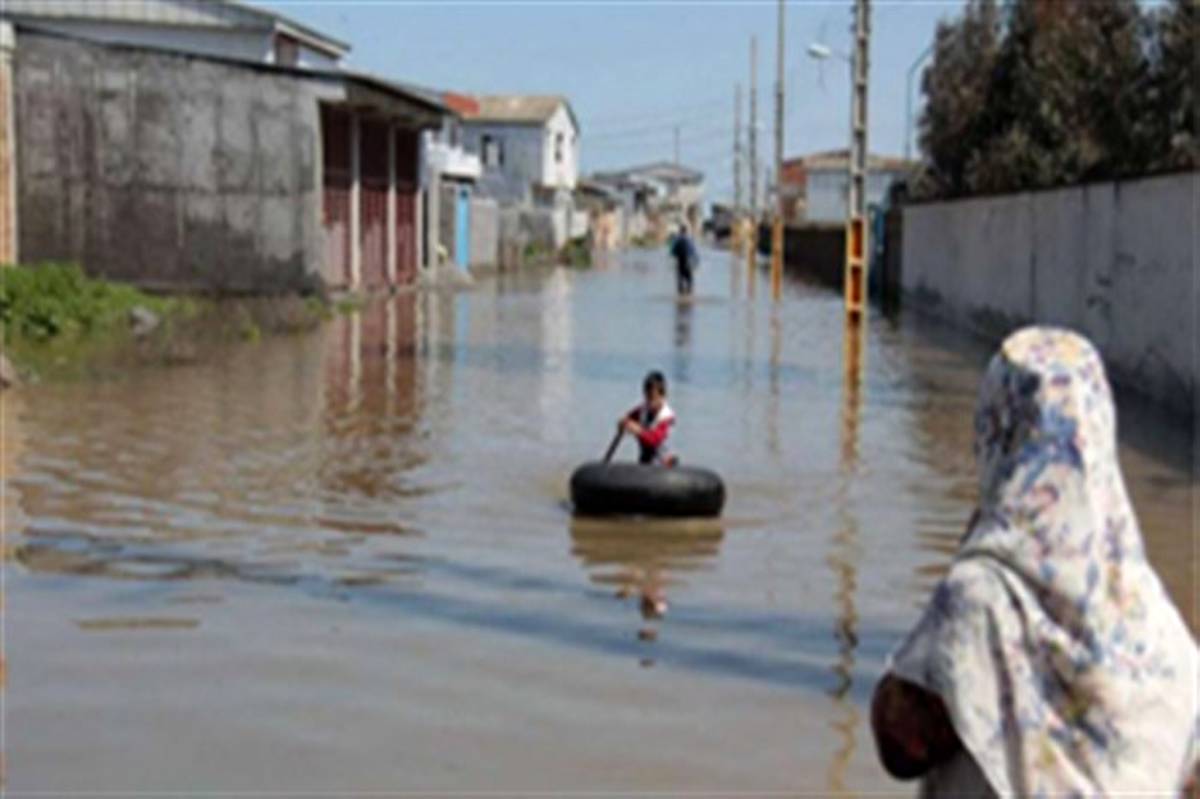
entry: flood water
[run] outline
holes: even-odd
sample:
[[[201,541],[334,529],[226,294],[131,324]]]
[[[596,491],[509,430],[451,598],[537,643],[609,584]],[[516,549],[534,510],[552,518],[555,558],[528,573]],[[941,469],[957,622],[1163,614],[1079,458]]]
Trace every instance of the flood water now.
[[[596,795],[651,791],[844,795],[903,790],[876,766],[865,706],[888,651],[914,620],[962,531],[974,499],[970,412],[988,347],[917,319],[871,319],[860,342],[844,342],[841,298],[824,289],[791,282],[778,306],[720,253],[706,251],[694,303],[676,303],[664,256],[634,251],[589,271],[558,270],[482,280],[472,292],[396,296],[309,333],[232,346],[202,363],[35,386],[4,394],[6,565],[6,761],[9,791],[135,793],[211,791],[330,795],[370,792]],[[619,414],[638,401],[641,376],[653,366],[665,370],[679,421],[673,444],[684,460],[721,471],[730,497],[720,522],[646,523],[573,519],[565,498],[572,467],[604,452]],[[1198,493],[1187,431],[1131,407],[1122,416],[1124,466],[1154,562],[1195,629],[1193,536]],[[637,597],[642,590],[664,591],[670,608],[662,620],[643,620]]]

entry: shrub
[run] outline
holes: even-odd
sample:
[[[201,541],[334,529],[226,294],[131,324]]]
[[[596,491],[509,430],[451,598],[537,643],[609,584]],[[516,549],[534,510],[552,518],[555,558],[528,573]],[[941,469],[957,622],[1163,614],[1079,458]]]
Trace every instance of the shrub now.
[[[162,315],[184,307],[187,303],[147,295],[132,286],[87,277],[76,264],[45,263],[23,266],[0,266],[0,320],[5,340],[17,337],[45,340],[68,334],[87,332],[125,321],[131,308],[141,306]]]

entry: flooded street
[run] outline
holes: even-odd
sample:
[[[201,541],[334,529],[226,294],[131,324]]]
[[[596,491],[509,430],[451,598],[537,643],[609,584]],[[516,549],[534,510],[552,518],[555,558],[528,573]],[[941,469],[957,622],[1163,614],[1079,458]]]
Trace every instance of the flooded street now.
[[[664,254],[633,251],[589,271],[556,270],[481,280],[473,292],[396,295],[310,333],[230,346],[217,360],[96,380],[50,383],[5,394],[6,650],[9,660],[5,749],[11,792],[266,791],[327,795],[368,791],[545,793],[667,791],[836,795],[898,790],[877,764],[867,725],[867,700],[889,650],[912,622],[963,530],[975,496],[970,416],[989,347],[906,315],[900,323],[873,316],[857,349],[862,376],[843,368],[842,301],[826,289],[791,282],[778,306],[722,253],[706,251],[694,303],[677,303]],[[572,519],[565,492],[571,469],[604,453],[618,415],[638,401],[642,375],[655,366],[666,372],[679,422],[673,444],[684,460],[723,474],[730,496],[720,521],[643,523]],[[1194,628],[1196,484],[1186,432],[1132,406],[1122,411],[1123,463],[1153,560]],[[663,590],[671,608],[661,620],[643,620],[637,598],[645,589]]]

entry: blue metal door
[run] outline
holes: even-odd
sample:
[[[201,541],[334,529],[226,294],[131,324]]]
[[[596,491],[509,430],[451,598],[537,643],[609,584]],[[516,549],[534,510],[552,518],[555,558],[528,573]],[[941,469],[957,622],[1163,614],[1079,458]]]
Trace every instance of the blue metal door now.
[[[464,268],[468,267],[470,263],[470,196],[467,188],[459,188],[456,205],[456,221],[455,260],[457,265]]]

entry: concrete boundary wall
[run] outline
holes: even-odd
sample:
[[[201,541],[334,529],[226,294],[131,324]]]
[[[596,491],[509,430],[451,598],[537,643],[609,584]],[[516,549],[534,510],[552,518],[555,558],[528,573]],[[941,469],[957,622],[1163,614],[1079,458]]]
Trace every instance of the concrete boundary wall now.
[[[1179,413],[1200,419],[1198,336],[1197,198],[1200,194],[1200,173],[1194,172],[1129,181],[908,206],[904,210],[902,284],[906,306],[917,308],[997,340],[1020,325],[1035,321],[1069,327],[1085,334],[1102,350],[1112,381]]]
[[[90,273],[165,289],[271,293],[306,288],[318,284],[322,259],[319,102],[340,98],[342,89],[323,82],[182,55],[102,45],[19,31],[14,59],[20,255],[23,261],[62,260],[79,262]]]
[[[500,211],[498,203],[492,199],[475,196],[471,200],[470,221],[471,225],[470,238],[471,242],[470,255],[470,266],[484,268],[496,267],[499,263]]]

